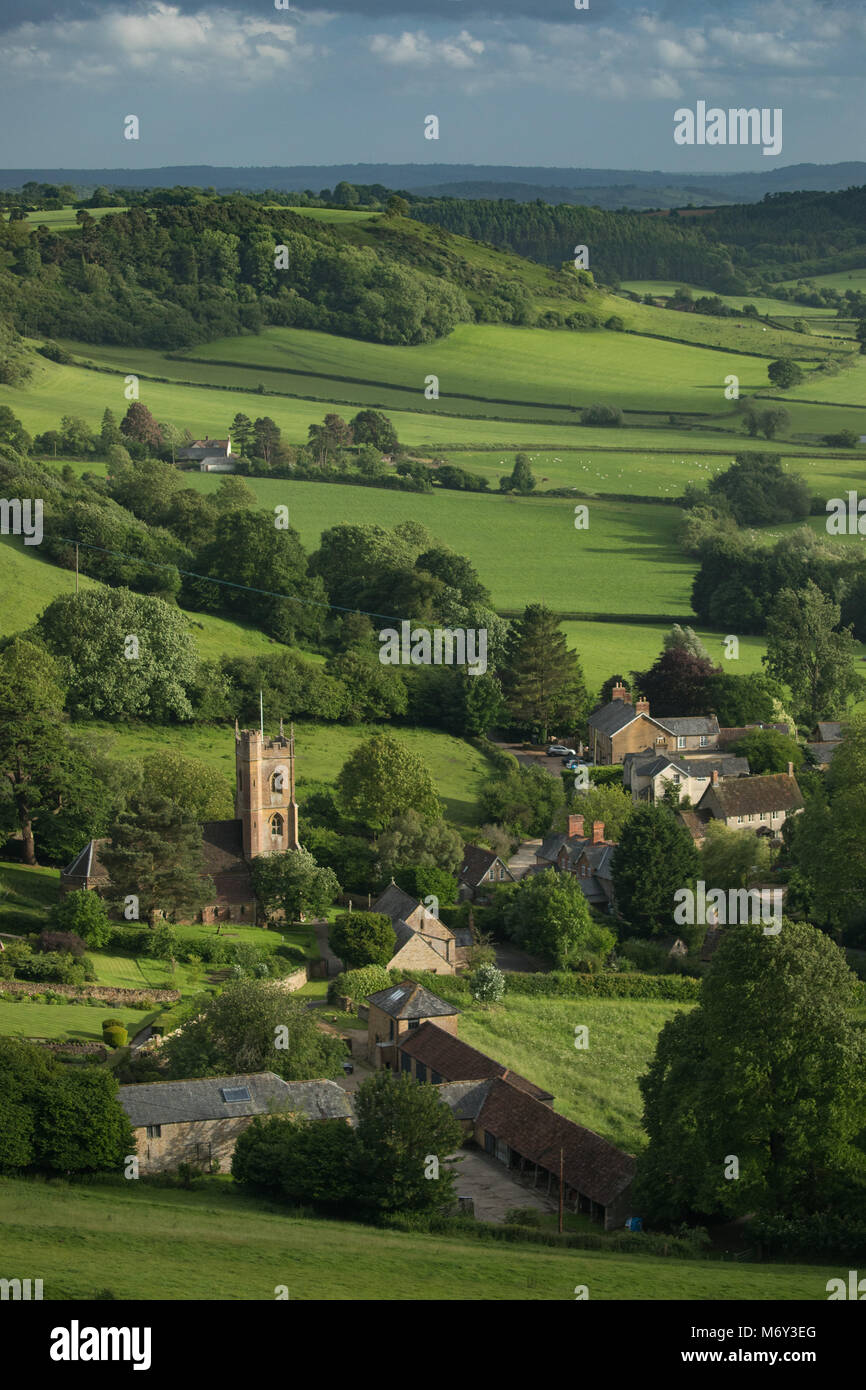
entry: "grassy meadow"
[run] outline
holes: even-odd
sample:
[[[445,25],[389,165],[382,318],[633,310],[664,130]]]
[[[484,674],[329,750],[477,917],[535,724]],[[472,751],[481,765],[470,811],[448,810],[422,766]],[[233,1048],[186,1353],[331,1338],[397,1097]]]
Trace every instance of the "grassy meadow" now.
[[[512,995],[489,1009],[461,1001],[460,1038],[553,1093],[555,1110],[595,1131],[629,1152],[638,1153],[645,1141],[641,1122],[642,1104],[637,1082],[652,1058],[659,1031],[667,1020],[690,1006],[668,1002],[624,999],[565,999]],[[578,1051],[574,1045],[576,1024],[589,1027],[589,1048]]]
[[[380,1299],[386,1269],[391,1300],[454,1301],[573,1301],[575,1286],[586,1285],[591,1300],[825,1300],[827,1281],[839,1270],[814,1266],[743,1264],[739,1262],[697,1261],[462,1240],[452,1236],[398,1233],[345,1222],[304,1219],[236,1190],[229,1178],[216,1177],[192,1191],[155,1188],[144,1180],[106,1185],[0,1178],[0,1220],[4,1229],[4,1252],[9,1268],[26,1270],[43,1279],[46,1301],[89,1299],[108,1286],[117,1300],[273,1301],[279,1285],[287,1288],[290,1301],[335,1301]]]

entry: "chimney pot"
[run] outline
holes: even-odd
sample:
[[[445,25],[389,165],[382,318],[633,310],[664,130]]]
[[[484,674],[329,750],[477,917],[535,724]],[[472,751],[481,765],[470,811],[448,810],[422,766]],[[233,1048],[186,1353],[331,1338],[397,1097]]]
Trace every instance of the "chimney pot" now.
[[[712,780],[712,785],[717,786],[719,782],[719,773],[718,769],[713,769],[711,774]]]

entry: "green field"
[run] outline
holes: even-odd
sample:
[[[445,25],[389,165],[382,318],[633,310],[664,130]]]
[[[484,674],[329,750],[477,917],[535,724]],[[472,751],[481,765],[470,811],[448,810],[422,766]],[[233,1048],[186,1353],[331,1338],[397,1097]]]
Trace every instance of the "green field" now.
[[[866,290],[866,268],[856,268],[848,270],[821,274],[804,277],[806,283],[818,287],[824,287],[833,288],[843,292],[848,289],[862,291]],[[789,280],[782,283],[791,288],[796,288],[800,280]]]
[[[38,866],[28,866],[0,861],[0,932],[24,933],[42,929],[47,911],[58,900],[59,870]]]
[[[102,1041],[101,1021],[108,1017],[121,1019],[131,1038],[156,1017],[158,1011],[133,1010],[114,1003],[84,1004],[51,1004],[33,1002],[25,995],[19,1003],[0,998],[0,1036],[13,1035],[28,1039],[49,1039],[53,1041]],[[50,991],[50,984],[45,984],[42,989]]]
[[[573,1301],[575,1285],[586,1285],[591,1300],[825,1300],[827,1281],[839,1270],[815,1266],[759,1265],[713,1261],[687,1261],[496,1243],[374,1229],[345,1222],[304,1220],[236,1191],[229,1179],[209,1178],[198,1191],[161,1190],[141,1181],[102,1187],[0,1178],[0,1219],[4,1232],[4,1256],[9,1270],[28,1270],[43,1278],[46,1301],[90,1299],[108,1286],[120,1300],[273,1300],[279,1285],[288,1288],[289,1301],[381,1300],[386,1278],[388,1299],[436,1301]]]
[[[569,423],[568,413],[600,400],[632,412],[672,411],[727,416],[723,379],[731,372],[739,376],[742,392],[753,392],[766,386],[766,357],[713,351],[698,346],[600,330],[562,334],[501,325],[459,324],[446,339],[411,347],[370,343],[302,329],[268,328],[256,335],[218,339],[167,358],[153,350],[145,356],[129,350],[89,349],[85,344],[66,344],[83,358],[120,368],[135,359],[127,370],[254,390],[261,380],[267,389],[328,400],[341,399],[377,405],[388,410],[411,409],[430,414],[481,416]],[[425,378],[431,373],[439,377],[439,400],[425,400]],[[201,364],[214,363],[205,376]]]
[[[498,609],[522,610],[527,603],[544,602],[556,611],[667,614],[688,614],[693,564],[680,552],[675,539],[681,513],[675,508],[649,504],[612,502],[602,498],[589,504],[589,528],[575,530],[574,504],[567,499],[488,496],[441,490],[428,494],[406,494],[356,486],[250,478],[249,482],[263,508],[288,504],[291,523],[308,549],[316,549],[322,530],[342,522],[375,522],[390,527],[409,519],[423,523],[438,540],[471,559]],[[189,484],[208,493],[218,487],[217,475],[192,473]]]
[[[825,307],[801,306],[784,299],[749,294],[739,295],[717,295],[715,291],[682,281],[627,280],[621,282],[619,290],[643,295],[650,294],[659,298],[669,298],[682,289],[690,291],[694,297],[711,296],[721,299],[727,308],[741,309],[746,304],[754,305],[759,315],[777,318],[799,318],[826,317],[828,311]]]
[[[628,999],[568,999],[506,995],[502,1003],[487,1009],[461,1001],[460,1038],[553,1093],[555,1109],[576,1122],[596,1131],[627,1151],[637,1153],[645,1142],[641,1121],[642,1105],[637,1083],[654,1054],[657,1036],[664,1022],[691,1005]],[[589,1048],[579,1051],[574,1046],[576,1024],[589,1028]]]
[[[53,232],[72,229],[77,229],[79,225],[76,219],[77,208],[70,206],[65,208],[31,212],[27,214],[26,221],[34,227],[42,225],[49,227]],[[95,220],[100,220],[104,217],[111,214],[125,211],[125,208],[109,207],[111,208],[92,208],[86,209],[89,216]]]
[[[569,643],[578,653],[589,690],[596,690],[612,674],[648,670],[663,650],[663,638],[670,628],[663,624],[635,624],[564,620],[562,627]],[[723,634],[696,627],[696,631],[712,657],[728,674],[741,675],[764,671],[760,659],[765,649],[764,638],[757,636],[740,636],[739,641],[739,655],[737,660],[725,660]]]

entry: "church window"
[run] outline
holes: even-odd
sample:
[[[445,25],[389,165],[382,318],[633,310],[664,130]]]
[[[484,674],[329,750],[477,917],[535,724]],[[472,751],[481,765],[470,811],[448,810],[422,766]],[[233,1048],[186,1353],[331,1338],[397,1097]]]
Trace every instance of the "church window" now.
[[[284,830],[284,823],[282,815],[278,813],[272,817],[270,824],[272,836],[276,838],[282,837]]]

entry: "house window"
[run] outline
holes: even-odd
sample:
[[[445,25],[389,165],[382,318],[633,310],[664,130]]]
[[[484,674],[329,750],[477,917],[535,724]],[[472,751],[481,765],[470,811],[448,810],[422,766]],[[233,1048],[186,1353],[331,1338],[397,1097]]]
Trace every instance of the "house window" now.
[[[707,746],[709,741],[708,736],[702,734],[699,739],[699,746],[703,747]]]
[[[679,785],[681,781],[681,777],[679,773],[674,773],[673,777],[673,781],[675,785]]]
[[[420,1024],[420,1019],[410,1019],[408,1023],[409,1030],[414,1030],[418,1028]]]
[[[411,1059],[405,1052],[401,1052],[401,1071],[411,1073]]]
[[[760,820],[763,821],[766,819],[766,813],[761,811],[760,816]]]
[[[394,1023],[392,1019],[389,1024],[389,1040],[393,1040],[394,1036]]]
[[[686,737],[681,735],[677,737],[677,749],[684,749],[686,746]]]
[[[146,1128],[146,1138],[148,1139],[161,1137],[161,1125],[148,1125]]]
[[[742,824],[744,819],[742,815],[737,817],[737,822],[738,824]]]

